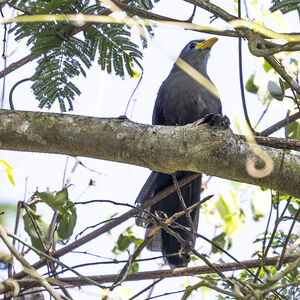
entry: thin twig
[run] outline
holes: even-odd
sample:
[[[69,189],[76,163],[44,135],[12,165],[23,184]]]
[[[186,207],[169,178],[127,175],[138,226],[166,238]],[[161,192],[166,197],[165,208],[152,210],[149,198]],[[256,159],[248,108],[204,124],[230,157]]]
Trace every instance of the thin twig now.
[[[139,80],[132,93],[128,101],[126,106],[124,115],[127,116],[128,109],[134,95],[140,84],[142,80],[144,71],[142,70]]]
[[[229,292],[225,290],[218,287],[210,282],[209,282],[205,280],[199,280],[201,281],[192,286],[189,286],[187,287],[185,292],[181,299],[182,300],[186,300],[191,294],[194,291],[201,287],[207,287],[225,295],[229,296],[235,299],[244,299],[246,298],[242,295],[239,295],[236,293]]]
[[[300,118],[300,112],[296,112],[295,114],[291,115],[287,118],[284,118],[284,119],[280,121],[268,128],[257,134],[260,136],[268,136],[273,133],[277,131],[283,127],[284,127],[289,124],[295,121]]]
[[[61,299],[61,295],[48,283],[46,279],[41,276],[24,258],[15,248],[11,242],[9,241],[6,230],[0,224],[0,237],[1,237],[3,241],[12,253],[17,260],[21,263],[26,273],[37,279],[37,280],[43,287],[47,289],[47,291],[55,298],[53,299],[59,300]]]
[[[85,276],[81,274],[75,270],[69,267],[65,264],[51,256],[42,251],[41,251],[33,246],[30,245],[22,240],[18,237],[14,235],[7,232],[7,235],[17,240],[21,243],[23,244],[30,249],[34,251],[34,252],[48,260],[61,266],[72,272],[80,278],[85,279],[91,284],[97,286],[101,288],[106,288],[95,281],[91,278]],[[50,277],[49,281],[51,281],[51,283],[55,282]],[[64,286],[65,285],[62,281],[60,285]],[[34,270],[37,270],[34,268],[33,266]]]
[[[180,189],[178,183],[176,176],[173,172],[172,174],[173,184],[175,185],[176,191],[179,199],[182,206],[182,208],[185,212],[190,228],[191,228],[191,232],[189,232],[189,240],[191,243],[191,245],[194,245],[194,240],[193,234],[195,231],[195,229],[192,218],[191,217],[190,212],[187,211],[187,208],[184,200]]]
[[[193,10],[193,11],[191,16],[188,18],[186,22],[192,23],[195,15],[197,6],[195,4]]]
[[[280,260],[277,266],[276,265],[276,270],[280,270],[281,266],[282,267],[285,255],[286,248],[288,244],[288,242],[292,233],[292,231],[296,222],[299,221],[298,217],[300,214],[300,207],[297,211],[297,212],[294,217],[294,219],[292,223],[288,233],[285,240],[282,252],[281,253]]]
[[[234,283],[223,274],[221,270],[220,270],[216,264],[212,264],[205,256],[201,254],[197,251],[194,249],[192,249],[192,253],[199,258],[209,267],[216,273],[225,281],[232,287],[234,287]]]
[[[273,202],[272,191],[270,195],[271,196],[270,201],[270,209],[267,222],[266,229],[265,229],[263,241],[262,246],[262,252],[264,255],[265,251],[267,236],[271,220],[272,213],[273,209]],[[253,281],[255,283],[259,279],[258,275],[259,276],[261,269],[261,267],[259,267],[256,272],[256,274]]]
[[[115,281],[113,285],[110,288],[110,290],[114,289],[115,287],[125,280],[129,273],[132,264],[144,248],[150,243],[152,239],[158,231],[162,228],[174,236],[183,244],[185,242],[179,234],[171,230],[168,226],[173,223],[176,219],[193,210],[198,208],[201,204],[201,202],[197,202],[184,210],[176,213],[169,217],[168,218],[168,219],[164,221],[160,221],[158,217],[152,216],[156,225],[146,237],[143,242],[139,245],[133,254],[130,258],[127,263],[122,269]],[[201,201],[206,201],[212,197],[213,196],[207,196],[206,198]]]
[[[129,274],[125,281],[150,280],[148,279],[167,278],[189,276],[204,274],[213,274],[216,272],[206,265],[204,266],[193,267],[187,268],[177,268],[169,270],[149,271]],[[65,285],[80,286],[90,285],[92,284],[83,278],[79,278],[77,277],[64,277],[60,279]],[[214,264],[220,271],[225,272],[229,271],[230,272],[243,269],[240,264],[236,263],[222,263],[220,264]],[[101,284],[106,283],[114,282],[118,275],[114,274],[110,274],[106,275],[97,275],[87,277],[91,278]],[[241,261],[241,263],[249,268],[255,268],[260,267],[262,263],[260,259],[255,259],[251,260]],[[276,256],[274,257],[270,257],[266,259],[266,266],[273,266],[277,264],[281,256]],[[285,264],[294,262],[300,258],[300,255],[292,255],[290,256],[286,256],[284,260]],[[17,281],[21,288],[28,285],[36,281],[32,279],[23,279]],[[54,285],[58,284],[54,282],[50,283]]]
[[[22,202],[21,201],[22,208],[24,208],[29,217],[36,232],[38,236],[40,242],[44,250],[46,251],[48,250],[44,242],[44,240],[41,232],[40,229],[37,224],[29,210],[29,209],[26,203]]]
[[[55,210],[51,222],[49,226],[49,228],[47,240],[47,246],[46,244],[48,251],[52,252],[54,249],[55,244],[54,241],[54,236],[56,228],[58,216],[59,216],[59,211],[57,210]]]
[[[134,208],[115,219],[106,223],[106,224],[90,233],[78,240],[77,240],[70,244],[58,250],[53,253],[53,257],[59,257],[71,251],[101,235],[107,232],[113,228],[124,222],[130,218],[136,215],[137,210],[138,209]],[[156,203],[175,191],[175,187],[172,185],[162,191],[158,193],[152,198],[148,200],[142,205],[137,208],[144,210],[149,207]],[[198,177],[201,174],[193,174],[182,179],[178,183],[180,187],[186,184]],[[40,268],[46,264],[46,260],[42,259],[36,263],[32,266],[36,269]],[[14,278],[19,279],[24,277],[26,275],[22,272],[20,272],[16,274],[15,273]]]
[[[127,300],[132,300],[136,298],[148,290],[153,288],[156,284],[163,280],[163,278],[159,278],[161,279],[154,280],[153,283],[152,283],[148,286],[136,294]],[[147,299],[149,298],[148,296]]]

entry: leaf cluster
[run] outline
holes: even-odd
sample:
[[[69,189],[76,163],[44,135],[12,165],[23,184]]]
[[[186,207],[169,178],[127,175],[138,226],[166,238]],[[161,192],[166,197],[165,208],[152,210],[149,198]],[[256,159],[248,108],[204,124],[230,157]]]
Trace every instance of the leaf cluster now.
[[[113,254],[117,256],[127,251],[130,245],[134,245],[134,252],[142,242],[144,240],[136,237],[136,233],[134,230],[134,226],[129,226],[131,227],[126,228],[120,235],[116,244],[112,251]],[[131,265],[130,270],[132,272],[137,272],[139,266],[137,262],[133,262]]]
[[[299,279],[300,271],[299,266],[282,277],[280,279],[276,284],[277,285],[283,284],[287,284],[287,286],[283,288],[278,290],[281,296],[287,299],[290,299],[289,297],[294,296],[291,299],[299,299],[300,296],[299,291],[299,286],[291,284]],[[286,241],[286,235],[283,230],[279,230],[273,238],[272,244],[272,248],[275,253],[281,251],[283,246]],[[275,275],[279,273],[276,269],[276,266],[265,266],[264,268],[260,268],[260,272],[257,275],[259,279],[267,282],[270,275]],[[240,273],[240,280],[251,282],[254,278],[245,270]],[[268,242],[272,237],[272,233],[269,233],[266,237],[262,234],[258,236],[254,243],[264,243],[265,237]],[[297,238],[298,238],[296,234],[292,234],[288,242],[288,246],[289,245],[293,244]],[[267,299],[273,299],[274,295],[270,292],[266,298]],[[250,269],[253,273],[257,273],[257,268],[252,268]],[[252,255],[255,256],[260,253],[257,252]]]
[[[25,230],[30,237],[33,246],[42,251],[49,250],[44,248],[44,246],[49,247],[53,246],[55,248],[56,242],[63,243],[69,239],[73,232],[76,222],[77,216],[76,209],[73,202],[68,197],[67,187],[56,193],[46,192],[35,192],[32,198],[36,198],[40,203],[44,203],[53,210],[58,212],[57,220],[54,224],[50,224],[43,216],[38,213],[36,208],[37,204],[35,203],[28,205],[27,213],[23,217]],[[55,226],[53,240],[51,241],[52,237],[48,235],[50,234],[51,226]]]
[[[300,16],[300,0],[291,0],[287,1],[285,0],[272,0],[273,5],[271,6],[270,11],[273,12],[279,10],[284,14],[296,10]]]
[[[30,78],[33,82],[32,88],[40,108],[50,108],[54,102],[58,101],[62,112],[73,109],[73,101],[80,91],[73,81],[74,77],[81,75],[86,76],[86,69],[90,68],[96,59],[102,70],[124,77],[127,73],[130,77],[134,75],[133,66],[136,65],[141,68],[140,60],[142,59],[142,54],[137,44],[131,41],[130,27],[125,24],[105,24],[101,23],[93,24],[82,24],[66,21],[58,23],[54,22],[40,22],[17,23],[11,30],[15,35],[16,41],[25,40],[33,58],[38,59],[35,74]],[[24,15],[32,16],[37,15],[63,15],[71,14],[100,15],[108,11],[106,7],[102,6],[100,1],[56,0],[49,1],[13,1],[13,5],[17,6],[20,12]],[[151,26],[138,26],[143,33],[141,38],[143,47],[147,46],[145,29],[151,36],[153,32]],[[131,5],[140,5],[139,1],[132,1]],[[75,35],[79,26],[81,32]]]
[[[248,92],[255,94],[257,94],[258,98],[262,104],[266,106],[266,112],[271,104],[277,101],[281,102],[282,107],[286,108],[288,110],[287,114],[287,118],[298,110],[299,110],[299,95],[297,96],[286,81],[284,81],[276,71],[270,66],[266,60],[264,60],[262,65],[263,69],[266,73],[264,79],[259,82],[256,82],[255,74],[251,75],[246,83],[245,87]],[[299,61],[295,59],[293,53],[287,53],[278,57],[282,60],[284,59],[287,61],[286,68],[295,78],[299,78]],[[300,124],[299,119],[285,126],[285,137],[291,139],[300,139]]]

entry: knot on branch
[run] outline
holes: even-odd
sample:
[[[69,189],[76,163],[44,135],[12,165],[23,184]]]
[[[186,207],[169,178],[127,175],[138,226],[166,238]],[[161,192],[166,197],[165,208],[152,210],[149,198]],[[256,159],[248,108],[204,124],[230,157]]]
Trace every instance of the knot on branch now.
[[[248,39],[248,46],[251,53],[256,56],[261,57],[267,55],[266,53],[266,49],[267,51],[269,47],[266,46],[266,41],[260,34],[252,32],[251,33]]]

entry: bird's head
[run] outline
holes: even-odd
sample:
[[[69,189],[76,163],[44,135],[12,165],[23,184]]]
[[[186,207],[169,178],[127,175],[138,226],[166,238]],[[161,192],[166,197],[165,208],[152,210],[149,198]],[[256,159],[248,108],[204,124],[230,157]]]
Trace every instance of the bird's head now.
[[[210,50],[217,41],[219,39],[214,37],[207,40],[193,40],[191,41],[185,46],[180,54],[180,56],[183,60],[189,64],[201,73],[206,72],[207,61],[209,56]]]

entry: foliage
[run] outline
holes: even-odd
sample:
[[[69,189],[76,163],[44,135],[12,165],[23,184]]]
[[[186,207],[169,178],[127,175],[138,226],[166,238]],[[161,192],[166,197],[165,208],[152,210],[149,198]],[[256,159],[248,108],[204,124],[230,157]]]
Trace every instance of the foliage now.
[[[90,68],[94,60],[98,57],[97,61],[101,68],[109,73],[113,73],[124,78],[127,73],[130,77],[134,75],[133,67],[137,66],[142,69],[140,62],[142,55],[137,44],[131,41],[130,27],[125,24],[103,24],[99,23],[91,24],[66,22],[54,22],[35,23],[31,22],[25,23],[17,23],[11,30],[15,35],[17,41],[25,40],[31,51],[31,57],[37,59],[38,67],[31,78],[33,82],[32,89],[41,109],[45,107],[50,108],[54,102],[58,101],[62,112],[73,109],[73,101],[80,91],[72,79],[80,75],[86,76],[86,69]],[[75,0],[67,1],[54,0],[50,1],[14,1],[14,4],[22,14],[30,16],[35,15],[65,15],[69,14],[102,15],[108,10],[98,1],[80,1]],[[150,25],[144,26],[139,27],[145,33],[141,36],[143,48],[147,46],[147,36],[144,29],[152,36],[153,32]],[[139,1],[133,1],[131,5],[140,6]]]
[[[136,233],[134,229],[134,226],[129,226],[131,227],[126,228],[120,235],[115,246],[112,251],[114,255],[118,256],[126,251],[130,250],[128,249],[130,245],[134,245],[134,251],[136,250],[138,246],[142,243],[143,239],[140,239],[136,237]],[[130,269],[131,272],[137,272],[138,270],[139,264],[135,262],[131,264]]]
[[[257,299],[279,299],[278,295],[288,298],[299,298],[299,266],[289,270],[285,273],[272,266],[246,269],[244,265],[229,253],[232,247],[236,247],[235,235],[241,231],[246,220],[249,216],[250,200],[255,224],[262,220],[267,222],[266,230],[255,239],[256,249],[252,257],[266,258],[275,254],[284,255],[298,239],[295,228],[299,223],[299,199],[260,188],[255,189],[240,183],[234,183],[232,188],[221,192],[215,202],[209,201],[201,206],[201,212],[213,233],[206,239],[206,229],[200,228],[201,241],[209,242],[209,250],[204,249],[202,257],[193,252],[191,265],[203,264],[204,258],[208,258],[215,263],[234,262],[235,266],[229,269],[233,272],[228,276],[220,276],[220,270],[214,275],[205,274],[186,279],[185,290],[204,291],[215,289],[218,294],[215,298],[224,299],[236,294],[245,298],[255,295]],[[73,79],[80,74],[84,76],[95,60],[102,70],[122,77],[133,76],[135,67],[142,68],[141,63],[142,55],[137,43],[132,41],[131,28],[128,24],[114,23],[57,22],[42,22],[18,23],[11,29],[17,41],[25,41],[38,65],[34,75],[30,78],[33,82],[32,88],[41,108],[46,107],[50,108],[53,103],[59,102],[61,111],[73,110],[73,101],[80,92]],[[68,188],[55,192],[35,192],[28,202],[23,204],[27,211],[23,214],[24,227],[31,240],[32,245],[40,250],[51,254],[55,247],[67,243],[72,236],[77,220],[77,211],[74,203],[69,199]],[[261,63],[262,81],[257,73],[252,72],[245,86],[247,91],[256,95],[261,103],[268,109],[271,104],[281,105],[289,116],[299,109],[299,97],[288,84],[266,60],[262,58]],[[80,252],[97,258],[97,262],[92,262],[94,275],[103,275],[103,269],[93,267],[98,263],[102,265],[124,263],[119,259],[124,257],[128,261],[129,267],[121,279],[116,281],[103,290],[106,297],[116,297],[111,291],[126,280],[126,276],[139,270],[141,262],[131,261],[132,255],[138,248],[142,241],[131,218],[129,223],[124,226],[109,253],[109,262],[103,260],[102,252],[105,247],[99,250],[93,247],[90,253]],[[28,16],[80,14],[85,15],[108,15],[107,9],[100,1],[76,0],[26,1],[14,0],[0,5],[15,5],[20,13]],[[257,15],[248,17],[263,26],[265,19],[278,21],[285,19],[279,14],[275,15],[270,13],[279,10],[284,13],[295,10],[299,11],[299,1],[274,1],[270,11],[260,11],[261,1],[253,0],[248,8]],[[91,200],[102,204],[97,209],[97,220],[89,220],[88,214],[84,221],[96,222],[87,229],[96,226],[108,226],[106,239],[112,240],[115,234],[109,226],[121,216],[114,214],[99,223],[98,218],[103,218],[102,205],[106,201],[115,205],[126,205],[123,200],[118,203],[108,200]],[[275,54],[277,60],[292,77],[299,80],[299,58],[294,52]],[[300,139],[299,120],[285,126],[285,138]],[[151,25],[143,25],[139,29],[141,33],[141,45],[147,47],[147,37],[153,35]],[[13,263],[12,256],[6,253],[0,253],[0,264],[6,267]],[[152,5],[150,0],[137,0],[129,2],[130,6],[144,8]],[[5,161],[0,160],[10,181],[14,184],[11,167]],[[57,271],[66,272],[65,265],[53,270],[49,264],[52,273],[45,275],[51,277]],[[243,130],[243,123],[235,122],[240,134]],[[134,21],[141,21],[139,17],[127,14]],[[41,210],[46,206],[52,219]],[[270,283],[274,276],[279,276],[277,282]],[[76,274],[77,278],[86,279],[84,275]],[[245,203],[248,203],[248,211],[244,212]],[[163,278],[166,273],[162,272],[157,276]],[[281,268],[286,270],[290,265],[286,264]],[[69,253],[73,261],[75,254]],[[87,241],[90,235],[82,237]],[[73,269],[83,267],[77,264]],[[180,269],[173,272],[180,275]],[[77,235],[73,244],[78,242]],[[242,250],[248,245],[241,245]],[[238,268],[244,270],[236,272]],[[247,232],[241,232],[247,236]]]
[[[286,233],[282,230],[278,230],[273,237],[273,233],[269,233],[268,235],[262,234],[253,242],[256,243],[264,243],[269,241],[273,238],[271,245],[272,248],[275,253],[280,253],[286,243]],[[292,296],[294,297],[291,299],[299,299],[300,295],[299,287],[291,285],[292,284],[280,289],[280,296],[288,298]],[[282,284],[291,283],[299,279],[300,274],[300,270],[299,266],[295,268],[288,273],[281,277],[280,278],[278,284]],[[269,267],[261,268],[259,274],[258,278],[261,280],[267,280],[271,273],[274,277],[274,275],[279,274],[274,265]],[[241,274],[241,280],[252,280],[252,276],[251,276],[244,270]],[[296,234],[292,234],[288,242],[288,246],[292,245],[296,240],[298,238]],[[273,299],[274,295],[270,292],[266,299]],[[255,272],[257,270],[253,269],[251,270]]]
[[[286,138],[295,139],[300,140],[300,121],[298,120],[288,124],[285,128],[285,134]],[[287,116],[287,118],[290,114],[290,111],[288,111]]]
[[[290,1],[282,0],[272,0],[273,5],[270,7],[270,11],[273,12],[279,10],[284,14],[296,10],[300,17],[300,0],[288,0]]]
[[[26,233],[27,232],[31,239],[33,246],[42,251],[48,250],[48,247],[53,247],[54,249],[57,242],[63,243],[71,237],[76,222],[76,209],[72,201],[68,197],[67,187],[56,193],[44,192],[36,192],[32,198],[42,203],[46,203],[51,209],[58,212],[57,222],[55,224],[51,224],[38,213],[36,208],[37,204],[34,202],[28,205],[28,209],[26,214],[23,217]],[[53,239],[53,245],[51,241],[52,237],[49,234],[52,225],[55,229]]]

